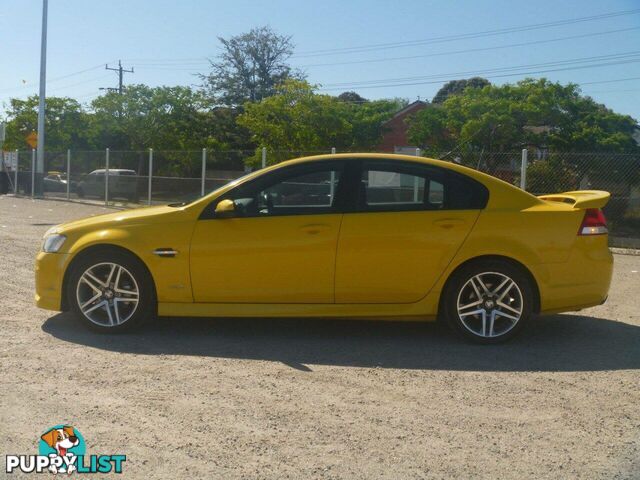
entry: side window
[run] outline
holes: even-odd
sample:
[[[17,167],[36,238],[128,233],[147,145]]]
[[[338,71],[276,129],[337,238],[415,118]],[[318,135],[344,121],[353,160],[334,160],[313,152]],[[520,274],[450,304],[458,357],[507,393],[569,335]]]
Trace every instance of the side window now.
[[[422,205],[424,196],[426,179],[419,176],[391,171],[369,169],[364,171],[361,180],[361,186],[362,198],[366,206],[401,205]]]
[[[358,195],[358,211],[395,211],[483,209],[488,199],[488,192],[486,188],[474,180],[457,173],[440,168],[427,165],[412,164],[407,162],[363,162]]]
[[[305,174],[284,180],[268,187],[260,192],[260,198],[264,199],[267,206],[271,205],[274,209],[283,208],[298,208],[305,209],[318,207],[323,208],[331,207],[334,203],[336,189],[340,176],[340,171],[329,170]]]
[[[237,216],[246,217],[320,214],[333,212],[336,202],[338,187],[342,174],[342,168],[339,163],[331,166],[310,168],[298,168],[289,174],[277,175],[275,178],[257,181],[245,186],[238,187],[224,197],[234,200]]]

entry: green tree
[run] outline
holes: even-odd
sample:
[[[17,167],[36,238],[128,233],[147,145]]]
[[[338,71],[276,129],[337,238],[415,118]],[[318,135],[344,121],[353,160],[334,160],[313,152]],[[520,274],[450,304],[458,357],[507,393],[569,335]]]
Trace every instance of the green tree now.
[[[248,101],[255,102],[274,94],[276,85],[289,78],[303,78],[300,73],[293,74],[291,68],[287,62],[293,52],[294,47],[291,41],[291,37],[278,34],[268,27],[260,27],[243,34],[226,39],[218,37],[222,45],[223,51],[215,61],[210,61],[212,71],[208,74],[199,76],[205,81],[205,86],[216,101],[221,104],[233,106],[241,105]]]
[[[236,110],[225,107],[213,107],[205,94],[189,87],[151,87],[144,85],[132,85],[121,94],[110,92],[92,101],[93,114],[91,118],[91,141],[93,148],[102,149],[106,147],[122,151],[142,151],[153,147],[158,153],[157,167],[161,174],[192,175],[198,174],[200,165],[197,155],[189,155],[184,151],[195,151],[205,147],[213,151],[252,148],[248,133],[235,123]],[[139,165],[129,163],[129,167],[143,171],[145,157],[139,155],[135,158]]]
[[[442,104],[449,96],[462,93],[467,88],[482,88],[490,84],[489,80],[479,77],[473,77],[469,79],[452,80],[448,82],[442,87],[439,90],[433,98],[432,103],[435,104]]]
[[[96,148],[110,147],[115,150],[138,150],[153,147],[159,149],[171,148],[176,149],[194,148],[203,144],[202,112],[205,102],[203,96],[187,87],[162,87],[152,88],[145,85],[135,85],[127,88],[122,95],[115,92],[110,92],[96,99],[91,103],[94,114],[92,118],[92,140]]]
[[[384,130],[384,123],[388,120],[398,111],[405,107],[408,102],[404,99],[384,99],[380,100],[374,100],[361,103],[355,103],[349,104],[349,120],[352,126],[352,139],[349,148],[360,150],[369,150],[375,148],[380,143]]]
[[[289,79],[276,88],[276,94],[257,103],[246,103],[245,112],[238,117],[238,124],[244,127],[251,132],[253,141],[260,147],[267,147],[270,151],[270,164],[289,158],[297,152],[314,151],[327,151],[332,147],[342,150],[362,149],[371,148],[379,142],[382,131],[382,123],[393,115],[398,108],[400,102],[395,100],[386,100],[357,104],[347,103],[334,96],[315,93],[313,86],[303,81]],[[276,152],[282,152],[279,156]]]
[[[545,80],[526,79],[514,84],[507,84],[500,86],[488,85],[481,89],[467,88],[462,93],[451,96],[437,109],[424,109],[409,119],[409,136],[414,143],[433,152],[444,152],[456,146],[461,152],[486,151],[501,152],[517,150],[525,145],[543,145],[552,150],[563,151],[600,151],[633,153],[639,150],[632,136],[637,123],[632,117],[618,114],[597,103],[590,98],[582,96],[576,84],[563,85]]]
[[[76,100],[66,97],[48,97],[46,102],[45,119],[45,134],[46,150],[60,152],[70,148],[88,148],[88,139],[89,117]],[[6,112],[6,139],[3,148],[7,150],[20,149],[30,149],[25,138],[32,132],[37,131],[38,104],[38,96],[33,95],[25,100],[19,99],[11,99]]]
[[[235,111],[228,108],[214,108],[204,93],[185,86],[167,87],[149,87],[145,85],[134,85],[128,87],[121,96],[112,91],[92,101],[93,114],[91,120],[92,143],[95,148],[109,147],[115,150],[140,150],[152,147],[159,150],[187,150],[205,147],[216,149],[233,149],[247,146],[248,134],[235,126]]]
[[[343,102],[352,103],[365,103],[369,101],[369,100],[361,96],[357,93],[353,91],[347,91],[340,94],[337,98]]]

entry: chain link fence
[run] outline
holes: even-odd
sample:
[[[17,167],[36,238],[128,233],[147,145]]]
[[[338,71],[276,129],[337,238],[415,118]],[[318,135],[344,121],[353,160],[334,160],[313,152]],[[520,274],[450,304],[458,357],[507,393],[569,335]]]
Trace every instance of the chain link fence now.
[[[135,206],[190,201],[206,194],[247,172],[293,158],[310,155],[333,153],[335,149],[323,151],[288,151],[263,149],[247,151],[156,151],[152,149],[141,151],[81,151],[45,152],[45,171],[41,178],[34,173],[35,151],[4,152],[0,168],[5,191],[30,196],[99,202],[112,205]],[[604,210],[608,220],[612,245],[624,247],[640,248],[640,155],[611,153],[573,153],[536,150],[525,152],[482,152],[443,154],[442,158],[489,174],[537,195],[587,189],[605,190],[611,192],[611,199]],[[418,148],[414,154],[422,155]],[[37,192],[40,184],[43,191]]]

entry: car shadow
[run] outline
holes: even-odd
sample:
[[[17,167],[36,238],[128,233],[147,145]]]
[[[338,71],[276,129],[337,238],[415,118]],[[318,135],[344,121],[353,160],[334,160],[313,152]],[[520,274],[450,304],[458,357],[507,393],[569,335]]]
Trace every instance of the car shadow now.
[[[100,334],[87,331],[69,313],[61,313],[47,319],[42,327],[43,331],[63,341],[115,352],[156,355],[181,355],[278,361],[302,371],[311,371],[310,365],[440,370],[481,371],[589,371],[640,369],[640,327],[620,322],[581,315],[557,315],[535,319],[521,335],[504,344],[496,345],[473,345],[455,336],[445,327],[435,323],[294,319],[230,319],[160,318],[136,332],[124,334]]]

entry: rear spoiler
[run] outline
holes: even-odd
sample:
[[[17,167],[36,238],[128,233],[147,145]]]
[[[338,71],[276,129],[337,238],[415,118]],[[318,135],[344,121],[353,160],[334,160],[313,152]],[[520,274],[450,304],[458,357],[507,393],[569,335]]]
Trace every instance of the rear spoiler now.
[[[595,190],[582,190],[578,191],[573,191],[556,194],[544,195],[536,197],[542,200],[554,202],[559,202],[571,204],[576,209],[601,208],[605,206],[609,200],[610,196],[610,192]]]

